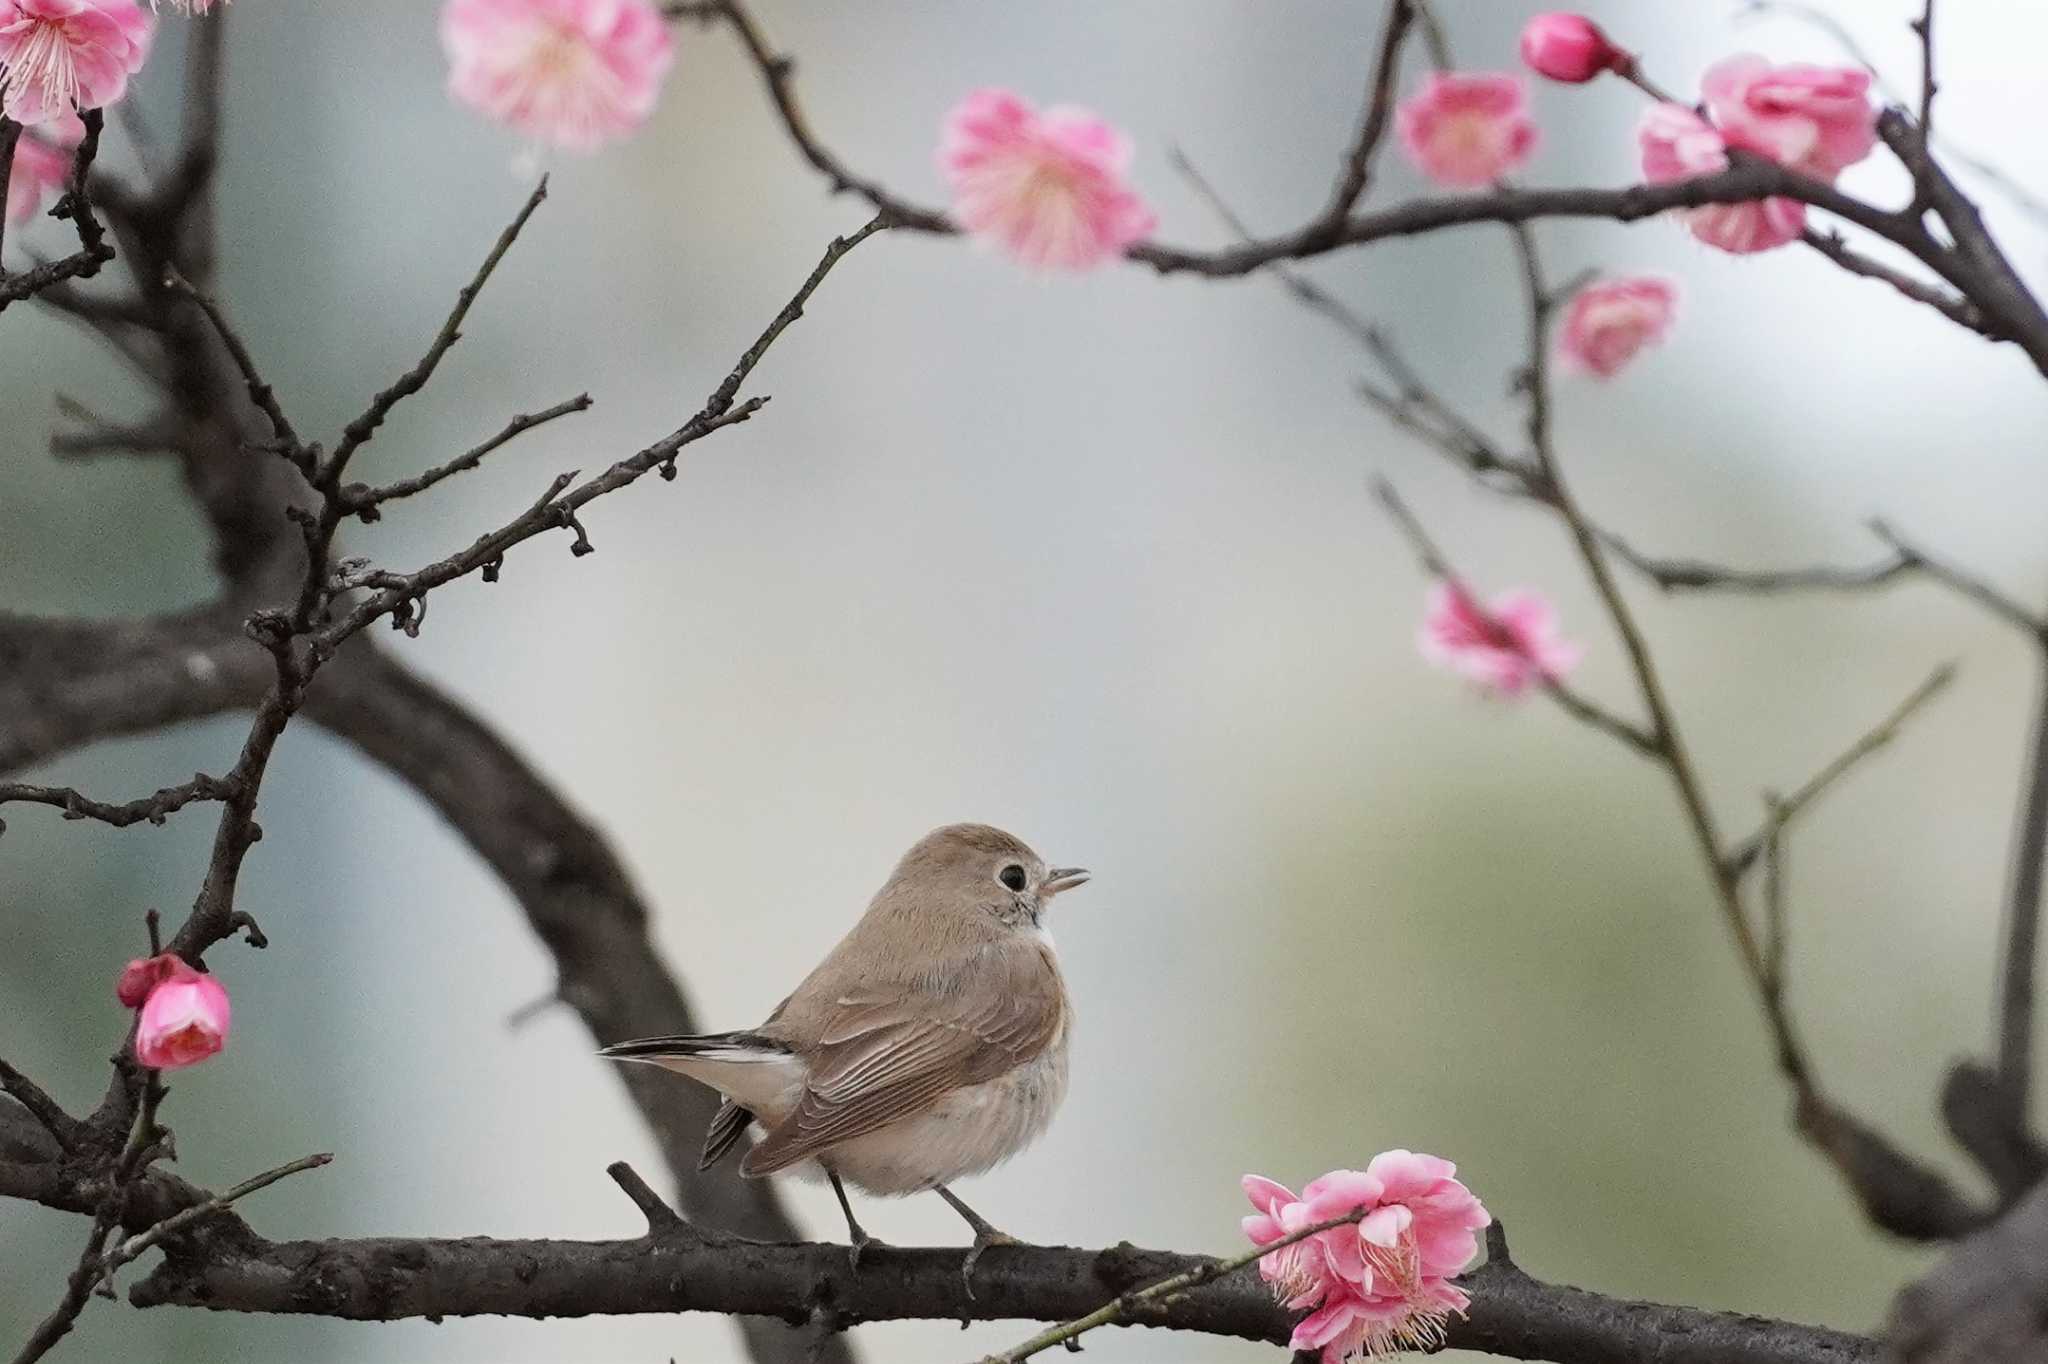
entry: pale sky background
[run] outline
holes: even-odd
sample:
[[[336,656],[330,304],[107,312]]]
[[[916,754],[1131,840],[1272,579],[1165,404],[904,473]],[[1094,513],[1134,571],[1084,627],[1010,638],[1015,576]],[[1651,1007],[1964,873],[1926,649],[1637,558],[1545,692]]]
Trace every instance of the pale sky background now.
[[[1424,584],[1366,488],[1388,473],[1478,584],[1541,586],[1588,649],[1585,689],[1630,710],[1623,660],[1555,527],[1466,485],[1348,396],[1361,358],[1266,281],[1159,280],[1139,267],[1040,281],[965,243],[904,236],[862,246],[757,373],[771,409],[585,517],[599,553],[573,561],[557,537],[518,550],[499,585],[445,588],[407,658],[490,717],[610,835],[660,915],[657,937],[710,1027],[755,1022],[851,922],[901,850],[936,823],[987,819],[1098,875],[1056,922],[1079,1015],[1071,1099],[1047,1140],[962,1195],[1028,1240],[1235,1249],[1243,1171],[1295,1182],[1400,1145],[1456,1158],[1534,1274],[1620,1293],[1867,1328],[1924,1257],[1870,1232],[1787,1122],[1788,1101],[1667,784],[1639,760],[1545,708],[1485,704],[1414,655]],[[313,1149],[339,1158],[247,1206],[271,1235],[631,1236],[639,1218],[602,1172],[614,1158],[660,1168],[621,1089],[567,1013],[511,1033],[503,1020],[553,979],[505,891],[409,792],[307,725],[279,749],[243,894],[275,945],[219,955],[238,1021],[228,1054],[180,1079],[170,1111],[186,1176],[219,1187]],[[1928,585],[1858,599],[1663,600],[1631,586],[1727,827],[1753,822],[1759,789],[1799,782],[1945,658],[1963,665],[1952,693],[1801,826],[1794,850],[1793,1001],[1830,1089],[1953,1170],[1932,1101],[1941,1067],[1985,1042],[2002,862],[2034,678],[2024,643]],[[2048,390],[2023,362],[1797,250],[1735,261],[1656,224],[1545,227],[1552,268],[1661,269],[1684,279],[1685,314],[1670,343],[1612,385],[1563,388],[1559,440],[1586,503],[1646,548],[1754,564],[1870,558],[1876,514],[2034,601],[2048,582]],[[366,476],[417,471],[527,411],[589,388],[598,402],[348,542],[400,568],[442,555],[525,505],[554,473],[624,455],[687,417],[860,206],[830,199],[788,146],[729,34],[686,27],[658,115],[638,139],[594,157],[551,159],[555,191],[470,319],[462,347],[363,455]],[[414,358],[525,189],[518,141],[445,102],[433,5],[246,0],[232,9],[222,292],[304,430],[327,433]],[[925,201],[941,196],[930,154],[943,111],[980,84],[1098,108],[1137,141],[1135,178],[1175,243],[1222,240],[1166,159],[1183,147],[1262,230],[1291,226],[1320,205],[1358,107],[1377,5],[1045,1],[1031,6],[765,4],[819,129],[855,166]],[[77,332],[25,308],[0,327],[0,597],[10,608],[102,614],[171,608],[209,593],[203,531],[162,466],[49,460],[54,388],[120,411],[132,390]],[[212,819],[117,832],[21,810],[0,847],[0,1053],[88,1107],[124,1023],[107,994],[146,905],[190,902]],[[378,1325],[135,1311],[96,1302],[58,1358],[531,1364],[736,1358],[717,1317]],[[1329,257],[1314,276],[1395,330],[1441,386],[1511,437],[1505,381],[1523,326],[1503,233],[1477,229]],[[2036,109],[2048,11],[2016,0],[1943,9],[1941,128],[2037,188],[2048,184]],[[1827,60],[1829,40],[1794,22],[1731,23],[1731,3],[1597,6],[1671,87],[1730,50]],[[1536,92],[1545,138],[1529,182],[1623,183],[1633,175],[1634,93],[1616,84]],[[113,799],[230,762],[241,719],[81,753],[46,772]],[[82,1222],[0,1203],[0,1338],[15,1340],[53,1303]],[[866,1360],[959,1361],[1022,1337],[1022,1324],[862,1327]],[[1148,1331],[1090,1337],[1101,1361],[1270,1361],[1272,1349]],[[1525,5],[1443,0],[1465,66],[1508,67]],[[1832,4],[1902,84],[1916,72],[1904,0]],[[928,1198],[863,1206],[869,1229],[899,1244],[961,1241],[954,1214]],[[1984,206],[2038,279],[2044,235],[1990,193]],[[812,1233],[843,1236],[828,1191],[793,1191]],[[173,35],[138,85],[161,111],[176,69]],[[1881,154],[1846,183],[1883,196],[1899,182]],[[1378,201],[1419,188],[1389,153]]]

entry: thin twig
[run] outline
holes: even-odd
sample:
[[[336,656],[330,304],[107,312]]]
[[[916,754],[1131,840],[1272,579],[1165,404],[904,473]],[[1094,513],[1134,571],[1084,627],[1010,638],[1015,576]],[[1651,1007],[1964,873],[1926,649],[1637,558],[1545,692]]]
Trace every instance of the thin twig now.
[[[23,272],[11,273],[0,267],[0,311],[22,299],[32,297],[65,280],[93,277],[116,253],[105,241],[105,229],[95,214],[88,181],[90,169],[97,155],[103,123],[103,112],[95,107],[79,113],[85,132],[73,155],[67,190],[51,211],[52,216],[72,219],[79,249],[60,259],[42,262]]]
[[[1918,38],[1922,56],[1922,71],[1918,123],[1923,136],[1932,139],[1934,132],[1932,116],[1934,102],[1938,88],[1936,69],[1934,28],[1936,0],[1924,0],[1922,12],[1919,18],[1911,22],[1910,26]]]
[[[1809,1063],[1792,1020],[1768,991],[1766,962],[1760,944],[1743,908],[1738,883],[1724,857],[1718,828],[1648,644],[1614,576],[1596,528],[1580,509],[1564,479],[1551,440],[1547,339],[1553,295],[1546,286],[1533,230],[1518,224],[1509,230],[1522,271],[1528,320],[1527,360],[1521,381],[1528,407],[1528,432],[1534,456],[1553,494],[1550,503],[1563,523],[1620,639],[1649,718],[1651,748],[1675,786],[1687,822],[1709,871],[1718,906],[1735,944],[1739,960],[1759,995],[1781,1068],[1802,1098],[1818,1094]]]
[[[984,1357],[978,1364],[1017,1364],[1058,1344],[1077,1349],[1074,1343],[1086,1331],[1123,1320],[1140,1305],[1174,1295],[1213,1281],[1305,1239],[1342,1226],[1358,1223],[1367,1210],[1359,1209],[1348,1214],[1305,1226],[1265,1245],[1224,1260],[1211,1261],[1117,1297],[1092,1313],[1050,1328],[1001,1353]]]
[[[1911,276],[1851,248],[1838,230],[1821,231],[1809,228],[1802,233],[1803,242],[1849,273],[1885,283],[1907,298],[1937,310],[1959,325],[1993,340],[2008,340],[2011,336],[1998,328],[1976,307],[1963,297]]]
[[[794,92],[794,58],[774,51],[759,24],[740,0],[719,0],[711,7],[731,25],[761,77],[788,136],[803,158],[826,179],[834,192],[851,192],[863,197],[881,216],[887,226],[948,235],[957,231],[946,215],[899,198],[877,183],[860,177],[823,145],[811,127]],[[685,6],[692,17],[701,17],[703,7]]]
[[[2048,862],[2048,656],[2043,659],[2027,765],[2016,812],[2009,886],[2003,917],[1996,994],[1997,1079],[2007,1125],[2013,1133],[2027,1132],[2029,1091],[2031,1083],[2039,930],[2044,888],[2044,862]],[[2048,635],[2036,635],[2037,642],[2048,652]]]
[[[262,378],[247,345],[216,300],[196,287],[173,265],[166,264],[162,283],[166,288],[187,298],[199,307],[228,352],[242,378],[251,402],[264,414],[281,454],[309,477],[313,472],[313,455],[299,437],[270,384]]]
[[[1762,834],[1762,847],[1765,963],[1769,991],[1780,1007],[1784,1006],[1788,944],[1788,927],[1785,903],[1786,862],[1785,831],[1788,815],[1784,804],[1774,792],[1764,792],[1766,814]]]
[[[1382,143],[1390,121],[1399,74],[1400,49],[1416,15],[1412,0],[1390,0],[1367,88],[1366,100],[1357,130],[1328,203],[1320,218],[1335,231],[1367,191],[1371,181],[1373,160]]]
[[[15,1358],[13,1364],[30,1364],[46,1355],[71,1329],[88,1302],[94,1286],[100,1281],[105,1245],[117,1226],[129,1185],[138,1176],[157,1146],[161,1136],[154,1119],[164,1091],[156,1071],[141,1071],[141,1100],[136,1106],[126,1142],[105,1173],[104,1186],[85,1247],[67,1278],[65,1289],[55,1309],[39,1323]]]
[[[10,118],[0,117],[0,206],[7,205],[16,150],[24,129],[20,123]],[[7,214],[0,210],[0,248],[4,248]]]
[[[2048,640],[2048,619],[2037,614],[1981,579],[1909,542],[1884,520],[1874,520],[1869,524],[1872,532],[1895,551],[1916,571],[1926,574],[2015,627],[2039,639]]]
[[[523,433],[565,415],[585,411],[593,405],[590,394],[585,393],[534,413],[515,415],[501,431],[459,456],[414,477],[379,486],[350,485],[339,490],[348,511],[366,521],[376,519],[376,509],[381,503],[416,495],[457,474],[478,467],[484,458]]]
[[[228,793],[227,784],[202,772],[186,783],[163,788],[149,796],[118,804],[93,800],[71,788],[21,783],[0,783],[0,805],[15,802],[41,804],[60,808],[67,819],[90,819],[121,828],[145,821],[161,826],[167,816],[195,802],[224,800]]]
[[[1896,706],[1790,794],[1774,800],[1774,819],[1731,851],[1727,858],[1728,869],[1738,878],[1746,874],[1766,852],[1773,825],[1780,827],[1791,822],[1864,760],[1892,742],[1915,713],[1941,693],[1954,679],[1957,669],[1955,662],[1941,663]]]
[[[1807,566],[1785,569],[1742,569],[1698,559],[1656,557],[1641,553],[1619,535],[1603,528],[1598,531],[1600,542],[1616,557],[1665,591],[1728,591],[1762,594],[1815,590],[1851,592],[1880,589],[1917,570],[1920,565],[1908,555],[1898,553],[1863,567]]]
[[[1277,262],[1266,270],[1303,306],[1325,318],[1364,349],[1399,391],[1391,394],[1370,381],[1359,380],[1358,393],[1403,428],[1411,431],[1467,472],[1482,476],[1497,473],[1508,475],[1504,490],[1525,493],[1532,470],[1507,454],[1426,383],[1385,331],[1299,270]],[[1180,149],[1174,149],[1168,156],[1177,171],[1240,242],[1253,240],[1245,223],[1215,187]]]
[[[742,355],[695,416],[670,434],[571,489],[573,475],[560,476],[520,517],[481,537],[464,550],[408,574],[381,573],[358,580],[360,585],[378,588],[318,633],[312,642],[317,655],[329,655],[345,639],[381,617],[411,611],[428,591],[478,570],[490,577],[508,549],[549,530],[566,528],[580,531],[576,511],[594,500],[638,480],[650,471],[672,467],[680,449],[715,431],[747,420],[767,402],[766,396],[737,401],[738,391],[779,336],[802,315],[807,302],[838,261],[864,240],[891,225],[879,215],[858,231],[833,241],[799,289]]]
[[[1482,610],[1464,578],[1453,569],[1389,480],[1378,476],[1374,480],[1375,493],[1406,538],[1425,572],[1451,585],[1472,603],[1475,610]],[[1640,725],[1615,714],[1577,692],[1558,679],[1544,672],[1539,678],[1546,694],[1572,716],[1617,738],[1641,754],[1657,756],[1655,737]]]
[[[201,1203],[187,1207],[129,1238],[106,1253],[101,1262],[100,1272],[103,1277],[110,1277],[123,1265],[135,1259],[167,1237],[177,1234],[194,1223],[223,1211],[239,1200],[294,1174],[328,1165],[334,1158],[331,1153],[316,1153],[295,1160],[255,1176]]]
[[[548,178],[543,175],[522,207],[503,231],[471,280],[461,291],[435,338],[419,362],[387,388],[377,393],[366,410],[344,428],[342,439],[320,470],[316,482],[333,488],[356,450],[370,439],[399,402],[421,390],[447,353],[460,338],[460,327],[471,306],[534,212],[547,197]]]

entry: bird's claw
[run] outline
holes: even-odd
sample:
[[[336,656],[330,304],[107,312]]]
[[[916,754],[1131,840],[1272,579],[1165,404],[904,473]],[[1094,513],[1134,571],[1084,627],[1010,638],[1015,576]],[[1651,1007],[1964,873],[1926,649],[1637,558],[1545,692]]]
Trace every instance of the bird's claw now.
[[[975,1298],[972,1282],[973,1271],[981,1255],[991,1246],[1007,1246],[1024,1244],[1019,1239],[985,1224],[977,1230],[972,1244],[963,1261],[961,1273],[966,1296],[970,1299]]]
[[[862,1233],[855,1236],[849,1247],[849,1263],[853,1272],[858,1273],[863,1254],[869,1246],[886,1247],[887,1243],[875,1237]]]

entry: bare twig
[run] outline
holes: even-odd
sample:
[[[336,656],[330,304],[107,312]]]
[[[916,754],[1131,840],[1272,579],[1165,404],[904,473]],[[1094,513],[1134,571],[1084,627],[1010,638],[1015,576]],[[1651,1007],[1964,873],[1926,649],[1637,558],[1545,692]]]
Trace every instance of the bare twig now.
[[[2027,1128],[2028,1095],[2031,1083],[2039,929],[2044,887],[2044,862],[2048,862],[2048,658],[2044,658],[2027,762],[2016,813],[2009,887],[2003,918],[1996,995],[1996,1075],[2009,1131],[2022,1134]],[[2035,638],[2048,652],[2048,634]]]
[[[1930,139],[1934,136],[1933,107],[1938,88],[1934,29],[1936,0],[1924,0],[1921,15],[1909,25],[1918,38],[1922,56],[1918,124],[1923,137]]]
[[[7,205],[16,149],[23,132],[23,126],[13,119],[0,116],[0,205]],[[0,248],[4,248],[7,213],[0,211]]]
[[[1600,542],[1619,559],[1666,591],[1729,591],[1762,594],[1816,590],[1852,592],[1879,589],[1916,570],[1920,566],[1911,556],[1900,553],[1863,567],[1809,566],[1786,569],[1741,569],[1697,559],[1657,557],[1641,553],[1613,531],[1599,530]]]
[[[103,1188],[84,1249],[67,1277],[65,1289],[57,1306],[39,1323],[15,1358],[14,1364],[30,1364],[46,1355],[72,1328],[100,1279],[105,1245],[118,1226],[129,1183],[141,1173],[162,1135],[154,1121],[164,1091],[155,1071],[141,1072],[141,1091],[126,1142],[103,1173]]]
[[[376,394],[367,409],[347,425],[332,455],[319,470],[316,482],[330,488],[336,485],[354,452],[369,440],[399,402],[423,389],[440,362],[460,338],[460,327],[471,306],[534,212],[547,197],[548,179],[544,175],[516,215],[502,232],[469,283],[461,289],[441,328],[420,361],[390,386]]]
[[[188,782],[160,789],[150,796],[118,804],[95,801],[70,788],[20,783],[0,783],[0,804],[15,802],[43,804],[60,808],[67,819],[91,819],[120,828],[144,821],[161,825],[167,816],[192,803],[225,799],[228,789],[225,783],[201,772]],[[6,829],[0,822],[0,833]]]
[[[1384,330],[1298,270],[1278,262],[1266,270],[1303,306],[1326,319],[1363,348],[1397,389],[1392,393],[1367,380],[1359,381],[1358,393],[1400,426],[1424,440],[1467,472],[1482,476],[1498,473],[1509,475],[1503,486],[1510,491],[1525,491],[1532,470],[1503,451],[1426,383]],[[1215,187],[1178,148],[1169,155],[1176,169],[1240,242],[1253,240],[1247,226]]]
[[[1118,1296],[1095,1311],[1050,1328],[1001,1353],[983,1357],[979,1364],[1016,1364],[1060,1344],[1073,1351],[1080,1336],[1090,1329],[1127,1320],[1144,1304],[1202,1286],[1305,1239],[1361,1220],[1366,1210],[1361,1208],[1348,1214],[1304,1226],[1272,1242],[1224,1260],[1207,1261],[1142,1288]]]
[[[204,1202],[187,1207],[110,1249],[101,1259],[100,1274],[109,1278],[123,1265],[135,1259],[166,1238],[182,1231],[194,1223],[222,1212],[239,1200],[291,1175],[327,1165],[333,1161],[332,1153],[316,1153],[295,1160],[257,1175]]]
[[[1801,240],[1847,272],[1886,283],[1906,298],[1937,310],[1959,325],[1993,340],[2010,339],[1967,300],[1959,295],[1908,275],[1850,247],[1839,230],[1821,231],[1809,228],[1803,232]]]
[[[269,383],[262,378],[247,345],[214,299],[194,286],[174,265],[166,265],[163,281],[164,287],[189,299],[202,311],[229,354],[241,376],[251,402],[263,413],[278,444],[278,453],[310,477],[314,471],[314,454],[301,440]]]
[[[1761,829],[1730,851],[1726,859],[1729,870],[1738,878],[1748,873],[1760,857],[1768,854],[1770,840],[1863,761],[1892,742],[1915,713],[1941,693],[1955,679],[1956,665],[1952,662],[1940,664],[1894,708],[1788,796],[1771,798],[1771,814]]]
[[[701,18],[708,9],[727,19],[760,74],[790,140],[807,162],[825,178],[834,192],[851,192],[863,198],[880,214],[886,226],[947,235],[957,231],[944,214],[897,197],[878,183],[861,178],[823,145],[811,127],[793,90],[794,58],[773,50],[762,29],[741,0],[720,0],[709,6],[686,6],[679,10]]]
[[[2035,613],[1975,575],[1909,542],[1887,522],[1875,519],[1869,524],[1872,532],[1895,551],[1910,568],[1931,577],[2015,627],[2038,639],[2048,640],[2048,619]]]
[[[86,131],[74,154],[67,192],[52,210],[52,216],[72,219],[79,243],[77,250],[59,260],[43,262],[23,272],[11,273],[0,267],[0,312],[13,303],[35,295],[65,280],[93,277],[116,253],[105,241],[105,230],[95,215],[87,178],[98,151],[103,115],[99,109],[87,109],[79,115]]]
[[[1347,153],[1338,180],[1320,220],[1336,231],[1370,186],[1373,159],[1383,141],[1390,119],[1395,88],[1398,82],[1401,46],[1416,14],[1411,0],[1389,0],[1358,129]]]
[[[517,415],[498,433],[459,456],[414,477],[379,486],[347,485],[338,490],[349,512],[366,521],[375,520],[379,514],[376,510],[381,503],[416,495],[457,474],[478,467],[484,458],[523,433],[562,416],[587,410],[593,404],[589,394],[583,394],[534,413]]]
[[[574,513],[592,501],[638,480],[652,470],[670,468],[682,448],[719,429],[747,420],[767,402],[766,396],[737,401],[738,391],[777,338],[803,314],[805,304],[837,262],[861,242],[890,225],[879,216],[856,232],[834,240],[796,293],[740,357],[734,368],[710,395],[699,412],[677,430],[573,488],[574,475],[559,476],[523,514],[455,554],[407,574],[379,573],[360,581],[376,590],[325,627],[313,641],[317,653],[331,653],[341,642],[381,617],[411,610],[431,590],[475,571],[491,575],[509,548],[552,529],[581,529]]]

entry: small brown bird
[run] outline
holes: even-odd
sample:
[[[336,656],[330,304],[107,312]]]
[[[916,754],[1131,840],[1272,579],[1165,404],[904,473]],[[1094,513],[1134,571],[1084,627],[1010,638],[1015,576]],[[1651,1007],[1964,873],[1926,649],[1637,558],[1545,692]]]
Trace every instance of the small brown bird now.
[[[715,1088],[725,1099],[707,1133],[700,1169],[728,1153],[751,1123],[763,1133],[739,1165],[749,1179],[791,1169],[828,1178],[846,1216],[856,1266],[869,1238],[856,1219],[841,1180],[877,1196],[936,1191],[973,1227],[976,1237],[963,1271],[970,1274],[982,1248],[1011,1241],[949,1191],[953,1181],[988,1170],[1022,1149],[1046,1129],[1066,1089],[1070,1006],[1043,915],[1053,897],[1088,880],[1085,869],[1051,868],[1021,840],[988,825],[958,824],[935,829],[905,854],[857,924],[760,1027],[737,1032],[644,1039],[606,1047],[604,1057],[657,1064]]]

